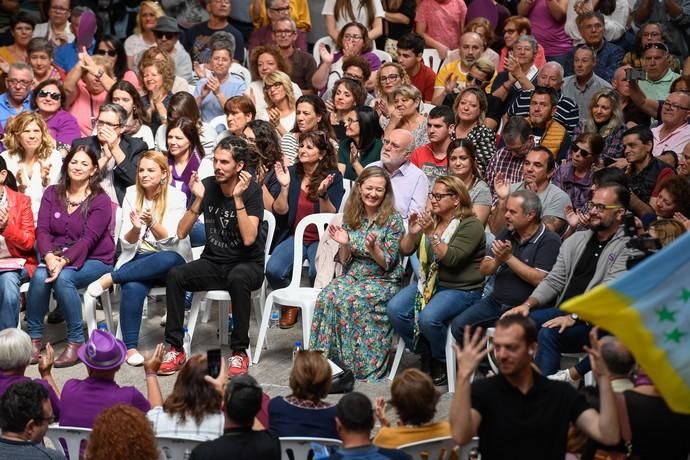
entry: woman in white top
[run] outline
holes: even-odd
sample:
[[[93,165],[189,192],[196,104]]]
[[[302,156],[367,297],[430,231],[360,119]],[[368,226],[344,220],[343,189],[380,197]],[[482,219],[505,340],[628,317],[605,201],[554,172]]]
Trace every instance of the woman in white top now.
[[[296,99],[292,86],[292,82],[288,74],[280,71],[276,71],[270,73],[264,77],[264,96],[267,103],[267,111],[265,114],[257,115],[257,118],[270,121],[277,131],[281,136],[288,132],[295,125],[295,103]]]
[[[374,40],[383,34],[383,19],[385,15],[381,0],[325,0],[322,12],[325,18],[326,30],[329,36],[335,41],[340,30],[349,22],[357,22],[365,25],[368,30],[368,35],[370,39]]]
[[[147,145],[149,149],[154,149],[155,145],[152,131],[148,124],[150,120],[147,112],[145,111],[141,97],[134,86],[129,82],[124,80],[120,80],[111,87],[106,100],[107,103],[113,103],[122,107],[127,113],[127,121],[123,128],[122,134],[126,134],[143,140]]]
[[[136,72],[135,57],[142,52],[151,47],[156,45],[155,35],[153,31],[159,18],[166,15],[159,3],[153,1],[145,0],[140,3],[139,11],[136,17],[136,25],[134,29],[134,33],[126,39],[124,44],[127,57],[128,68]]]
[[[33,216],[36,221],[44,190],[50,185],[57,183],[62,165],[62,155],[56,149],[56,142],[52,137],[44,120],[37,112],[22,112],[9,119],[6,130],[4,140],[5,151],[0,154],[6,161],[8,170],[13,173],[17,180],[18,190],[31,198]]]
[[[175,266],[191,261],[192,256],[189,238],[180,239],[177,235],[177,226],[186,210],[186,198],[183,192],[169,185],[168,159],[162,152],[146,151],[139,160],[136,184],[127,189],[122,210],[123,223],[120,232],[121,253],[113,272],[106,274],[89,285],[84,297],[85,302],[92,302],[114,284],[121,284],[122,294],[120,313],[120,322],[124,341],[127,347],[127,363],[131,365],[141,365],[145,359],[137,351],[140,324],[144,300],[152,287],[165,284],[166,273]]]
[[[274,46],[265,45],[256,47],[251,53],[250,62],[250,69],[252,77],[252,81],[249,87],[249,95],[254,103],[256,112],[256,118],[261,119],[268,120],[267,109],[267,101],[264,94],[264,78],[270,73],[276,71],[281,71],[289,75],[290,73],[290,65],[278,48]],[[301,97],[302,92],[298,85],[291,81],[292,88],[295,98]]]

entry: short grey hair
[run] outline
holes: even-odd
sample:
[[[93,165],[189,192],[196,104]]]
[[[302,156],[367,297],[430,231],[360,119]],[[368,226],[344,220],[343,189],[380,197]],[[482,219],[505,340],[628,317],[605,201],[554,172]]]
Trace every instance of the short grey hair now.
[[[33,349],[31,340],[28,334],[19,328],[8,328],[0,331],[0,370],[4,371],[18,369],[28,366],[30,364],[32,351]]]
[[[532,35],[524,34],[520,36],[519,36],[515,43],[523,42],[527,42],[531,45],[535,58],[538,51],[538,44],[536,38]]]
[[[234,37],[231,33],[223,31],[219,31],[212,34],[209,41],[208,45],[212,55],[214,51],[221,50],[228,50],[231,60],[233,58],[236,47],[236,42]]]
[[[283,22],[288,22],[292,31],[295,32],[297,31],[297,27],[295,22],[289,17],[284,17],[279,19],[273,24]]]
[[[34,76],[33,68],[28,64],[24,62],[19,61],[12,64],[9,67],[8,75],[13,71],[11,70],[24,71],[28,71],[31,75],[32,80]]]
[[[107,112],[113,112],[118,116],[120,125],[124,126],[126,124],[128,116],[124,108],[118,104],[110,103],[105,103],[100,108],[100,113]]]
[[[519,190],[511,193],[509,197],[518,198],[522,198],[522,206],[523,214],[526,215],[533,211],[535,212],[535,222],[540,222],[542,217],[542,204],[538,194],[530,190]]]
[[[542,70],[546,65],[549,65],[556,68],[559,73],[560,79],[563,80],[565,75],[564,74],[564,69],[562,65],[559,62],[555,61],[548,61],[542,66]]]

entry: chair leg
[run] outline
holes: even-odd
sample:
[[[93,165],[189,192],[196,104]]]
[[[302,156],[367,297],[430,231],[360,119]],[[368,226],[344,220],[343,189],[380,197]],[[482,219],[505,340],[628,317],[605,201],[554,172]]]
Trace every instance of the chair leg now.
[[[447,334],[446,351],[445,356],[446,354],[447,377],[448,381],[448,393],[455,393],[456,373],[456,361],[454,349],[453,347],[454,339],[451,332],[449,327]]]
[[[101,296],[101,301],[104,310],[106,323],[109,331],[114,331],[113,322],[113,317],[112,306],[109,291],[105,290]]]
[[[312,318],[312,314],[314,306],[313,305],[305,308],[301,308],[302,316],[302,320],[303,338],[302,345],[304,350],[309,350],[309,345],[311,330]]]
[[[398,337],[398,341],[394,358],[388,378],[389,380],[393,380],[395,377],[405,349],[405,345],[404,340],[400,337]]]
[[[87,325],[88,336],[90,336],[97,328],[95,299],[89,296],[84,296],[84,319]]]
[[[205,299],[202,299],[200,308],[201,308],[202,313],[202,317],[201,321],[205,324],[208,323],[210,316],[210,308],[213,306],[207,304],[210,302]]]
[[[193,342],[193,338],[194,332],[199,314],[199,311],[201,307],[202,300],[205,296],[207,292],[200,292],[202,291],[193,293],[192,307],[188,319],[187,326],[188,332],[190,336],[191,341]]]
[[[144,299],[144,301],[142,309],[142,319],[148,318],[148,297],[147,295]]]
[[[230,302],[220,301],[216,303],[218,303],[219,315],[219,342],[221,346],[229,344],[228,337],[228,312],[231,305]],[[207,301],[208,303],[212,303],[212,301]],[[211,305],[208,306],[211,307]]]
[[[261,353],[264,341],[266,337],[269,324],[270,315],[273,304],[273,295],[271,292],[267,297],[265,302],[263,312],[261,319],[261,325],[259,329],[259,334],[255,348],[255,355],[253,360],[254,364],[258,364]]]

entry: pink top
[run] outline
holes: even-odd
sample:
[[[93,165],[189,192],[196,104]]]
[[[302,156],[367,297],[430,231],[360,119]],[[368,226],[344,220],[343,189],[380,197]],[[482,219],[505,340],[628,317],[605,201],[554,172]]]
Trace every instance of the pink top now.
[[[127,70],[124,74],[122,79],[131,83],[137,90],[137,91],[141,91],[141,86],[138,78],[135,72],[131,71],[132,70]]]
[[[70,108],[69,111],[77,120],[79,126],[81,137],[88,137],[92,135],[95,121],[99,114],[100,106],[105,103],[107,96],[107,91],[104,91],[97,95],[91,95],[88,91],[84,82],[80,79],[77,83],[77,96]]]
[[[534,5],[529,15],[532,27],[532,34],[543,47],[547,57],[565,55],[572,49],[572,40],[570,36],[566,34],[564,27],[565,25],[565,17],[562,22],[557,22],[550,13],[547,3],[548,0],[536,0]]]
[[[415,21],[418,22],[423,22],[427,25],[426,32],[431,37],[447,46],[450,50],[458,48],[461,34],[467,12],[467,6],[463,0],[426,0],[422,0],[417,7]]]

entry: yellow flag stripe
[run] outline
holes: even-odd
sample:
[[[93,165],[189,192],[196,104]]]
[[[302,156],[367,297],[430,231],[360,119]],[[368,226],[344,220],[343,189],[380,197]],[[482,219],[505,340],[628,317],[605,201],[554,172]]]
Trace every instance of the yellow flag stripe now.
[[[629,348],[642,368],[648,373],[654,373],[654,384],[663,396],[670,408],[677,412],[690,414],[690,389],[676,372],[668,360],[663,349],[658,347],[653,335],[645,325],[638,311],[633,305],[633,300],[617,291],[610,289],[604,285],[599,285],[589,293],[572,299],[563,304],[560,308],[565,311],[578,314],[582,319],[598,326],[614,334]]]

